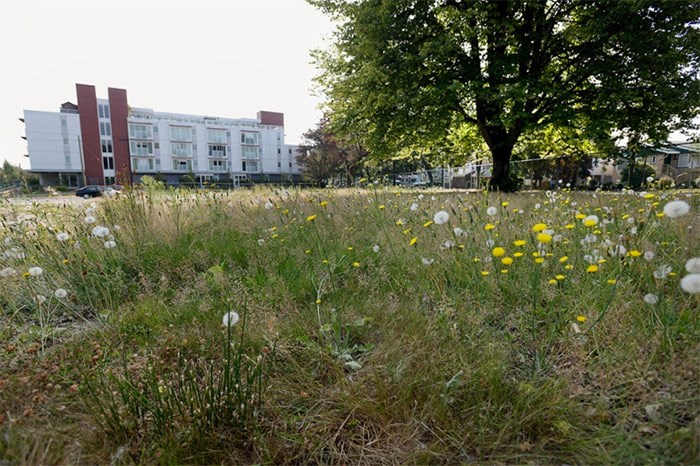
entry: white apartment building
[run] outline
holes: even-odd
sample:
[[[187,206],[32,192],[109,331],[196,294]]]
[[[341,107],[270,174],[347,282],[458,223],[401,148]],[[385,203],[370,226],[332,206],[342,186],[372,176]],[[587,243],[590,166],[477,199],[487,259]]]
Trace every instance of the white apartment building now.
[[[127,102],[125,90],[108,88],[109,99],[97,99],[94,86],[76,84],[78,104],[64,103],[59,112],[24,110],[24,119],[31,171],[40,175],[42,185],[80,186],[87,184],[125,184],[138,183],[142,176],[149,175],[174,185],[184,182],[221,182],[236,185],[251,182],[291,183],[300,181],[300,168],[296,162],[297,146],[284,144],[284,114],[275,112],[259,111],[256,118],[230,118],[159,112],[151,109],[130,107]]]

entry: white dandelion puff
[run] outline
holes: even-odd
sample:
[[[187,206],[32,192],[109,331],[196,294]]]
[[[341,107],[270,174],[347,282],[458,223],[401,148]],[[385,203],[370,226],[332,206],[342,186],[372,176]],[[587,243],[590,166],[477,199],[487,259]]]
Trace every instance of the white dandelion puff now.
[[[379,253],[380,251],[380,247],[378,245],[374,245],[373,248],[372,248],[375,253]]]
[[[10,267],[6,267],[1,270],[0,271],[0,277],[5,278],[7,278],[11,276],[17,275],[18,272],[14,269]]]
[[[106,249],[110,249],[116,247],[116,242],[112,240],[109,240],[104,242],[104,246]]]
[[[411,204],[410,209],[412,211],[417,211],[419,208],[419,204],[414,202],[414,203]]]
[[[68,293],[67,292],[66,290],[62,288],[59,288],[54,291],[54,296],[57,298],[61,299],[66,297]]]
[[[240,317],[238,313],[234,311],[231,311],[223,315],[222,321],[222,325],[226,327],[230,327],[235,325],[240,319]]]
[[[647,261],[651,261],[655,257],[655,253],[652,251],[645,251],[643,255],[644,259]]]
[[[42,275],[43,274],[43,270],[41,267],[35,266],[37,267],[33,267],[29,268],[28,273],[33,277],[38,277]]]
[[[95,216],[89,215],[85,217],[84,220],[85,223],[90,224],[94,223],[98,220],[94,217]]]
[[[687,275],[681,279],[680,284],[683,291],[690,294],[696,294],[700,293],[700,273],[693,273]]]
[[[685,264],[685,267],[686,271],[692,274],[696,274],[700,273],[700,257],[690,258]]]
[[[658,303],[658,298],[656,295],[649,293],[643,297],[643,300],[648,304],[649,304],[653,305]]]
[[[663,212],[666,217],[673,218],[677,218],[687,214],[690,210],[690,206],[686,201],[680,200],[676,200],[667,203],[664,207]]]
[[[266,202],[265,206],[264,206],[266,210],[269,210],[273,208],[274,206],[275,205],[271,202],[270,201]]]
[[[59,241],[63,242],[68,240],[70,236],[69,235],[68,233],[64,232],[60,232],[56,234],[56,239]]]
[[[440,225],[447,223],[449,220],[449,216],[448,212],[447,212],[443,210],[439,211],[434,215],[433,220],[435,224]]]
[[[434,261],[434,259],[432,258],[421,258],[422,264],[426,266],[427,266],[431,265]]]
[[[668,276],[672,271],[672,270],[671,266],[667,265],[661,265],[658,269],[653,272],[653,274],[654,278],[662,280],[667,278]]]
[[[105,227],[101,226],[97,226],[92,229],[92,232],[93,236],[101,238],[101,237],[105,237],[109,235],[110,233],[109,229]]]
[[[495,207],[491,206],[487,209],[486,213],[490,216],[494,216],[498,213],[498,209]]]

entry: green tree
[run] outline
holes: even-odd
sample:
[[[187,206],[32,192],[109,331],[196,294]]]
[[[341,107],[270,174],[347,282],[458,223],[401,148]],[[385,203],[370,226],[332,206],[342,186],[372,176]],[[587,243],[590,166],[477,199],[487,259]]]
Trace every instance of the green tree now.
[[[330,178],[335,176],[345,178],[345,183],[349,185],[362,168],[362,161],[368,154],[362,145],[358,143],[356,138],[349,136],[339,137],[330,131],[327,119],[323,118],[316,127],[303,134],[304,141],[298,148],[297,162],[302,166],[304,177],[316,185],[322,185]]]
[[[596,139],[602,134],[614,134],[618,137],[660,139],[674,129],[688,125],[700,109],[700,81],[698,75],[700,3],[688,1],[618,0],[583,1],[577,0],[470,0],[307,0],[338,22],[333,46],[314,55],[321,72],[317,80],[326,97],[333,130],[341,135],[350,132],[362,135],[363,144],[377,156],[389,158],[399,150],[410,146],[435,144],[463,125],[471,126],[487,146],[494,163],[491,188],[510,191],[514,186],[509,170],[514,150],[521,138],[547,127],[577,129]]]

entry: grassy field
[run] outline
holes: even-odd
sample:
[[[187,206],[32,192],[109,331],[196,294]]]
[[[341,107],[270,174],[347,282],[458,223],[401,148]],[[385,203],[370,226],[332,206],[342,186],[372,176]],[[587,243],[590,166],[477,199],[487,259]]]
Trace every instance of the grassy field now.
[[[700,194],[687,192],[613,193],[538,192],[507,195],[383,189],[231,192],[145,191],[76,204],[0,205],[0,464],[212,464],[373,464],[396,463],[445,464],[697,464],[700,458],[700,283]]]

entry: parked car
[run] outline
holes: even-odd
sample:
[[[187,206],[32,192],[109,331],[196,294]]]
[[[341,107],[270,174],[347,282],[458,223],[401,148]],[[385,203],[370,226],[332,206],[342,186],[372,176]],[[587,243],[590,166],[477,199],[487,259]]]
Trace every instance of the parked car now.
[[[404,187],[423,188],[428,186],[428,183],[424,181],[420,176],[416,175],[410,175],[404,177],[400,179],[396,182],[398,186]]]
[[[83,187],[76,190],[76,196],[82,197],[86,199],[93,197],[98,197],[104,194],[110,195],[114,195],[120,191],[122,186],[106,186],[92,185],[88,185]]]

